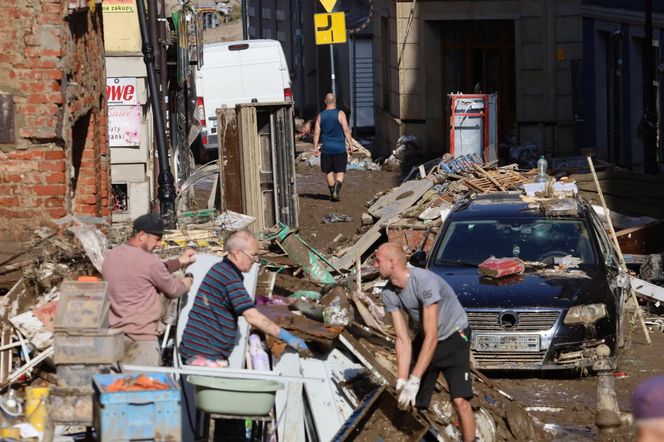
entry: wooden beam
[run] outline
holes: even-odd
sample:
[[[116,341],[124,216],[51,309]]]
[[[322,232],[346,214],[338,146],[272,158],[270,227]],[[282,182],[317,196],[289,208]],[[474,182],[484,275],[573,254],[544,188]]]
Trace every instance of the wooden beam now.
[[[651,339],[635,294],[634,289],[630,286],[629,293],[634,303],[636,315],[648,344],[651,344]],[[608,223],[611,235],[620,263],[622,270],[626,274],[628,274],[628,270],[625,263],[611,218],[610,215],[606,217]],[[609,214],[597,176],[591,157],[587,157],[587,159],[597,190],[599,196],[605,213]]]
[[[484,176],[492,182],[499,190],[504,191],[506,190],[501,184],[483,169],[480,165],[476,164],[473,163],[474,168],[482,175]]]

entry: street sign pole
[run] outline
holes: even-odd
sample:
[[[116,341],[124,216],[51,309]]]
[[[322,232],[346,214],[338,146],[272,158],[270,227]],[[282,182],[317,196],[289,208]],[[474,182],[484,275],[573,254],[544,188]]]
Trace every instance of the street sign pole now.
[[[320,0],[320,1],[327,13],[314,14],[315,36],[317,45],[329,45],[330,57],[331,85],[331,92],[336,95],[336,81],[334,48],[333,44],[345,43],[347,39],[345,21],[345,14],[342,12],[332,12],[337,0]]]
[[[329,46],[330,54],[330,58],[331,80],[331,92],[336,96],[335,68],[334,51],[334,47],[331,43]]]

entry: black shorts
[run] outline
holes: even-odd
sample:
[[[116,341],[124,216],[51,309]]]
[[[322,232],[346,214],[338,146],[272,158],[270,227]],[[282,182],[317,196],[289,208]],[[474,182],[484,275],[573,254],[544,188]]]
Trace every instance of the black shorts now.
[[[331,172],[336,173],[341,173],[346,172],[347,162],[347,155],[344,151],[344,153],[334,154],[329,154],[321,153],[321,171],[326,174]]]
[[[442,372],[448,384],[451,398],[464,398],[469,399],[473,398],[472,382],[470,371],[470,347],[471,331],[469,327],[462,331],[466,338],[465,340],[459,331],[453,333],[450,337],[438,342],[433,358],[421,381],[420,388],[416,400],[416,408],[427,408],[431,400],[439,372]],[[414,344],[414,354],[419,354],[422,342],[421,338],[417,338]]]

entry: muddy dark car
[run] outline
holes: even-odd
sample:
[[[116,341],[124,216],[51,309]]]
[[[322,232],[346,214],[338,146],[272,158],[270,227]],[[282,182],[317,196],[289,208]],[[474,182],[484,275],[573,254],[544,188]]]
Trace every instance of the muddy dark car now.
[[[591,206],[577,198],[568,198],[546,206],[540,201],[525,202],[519,193],[506,192],[481,196],[463,201],[455,206],[446,220],[426,263],[427,267],[441,276],[453,287],[467,313],[473,331],[471,349],[478,367],[482,369],[534,369],[538,370],[588,368],[597,360],[597,348],[603,344],[609,347],[612,358],[616,355],[620,331],[619,321],[624,292],[619,283],[621,279],[616,255],[602,226]],[[526,262],[526,273],[496,279],[483,276],[476,267],[490,256],[501,257],[517,257]]]

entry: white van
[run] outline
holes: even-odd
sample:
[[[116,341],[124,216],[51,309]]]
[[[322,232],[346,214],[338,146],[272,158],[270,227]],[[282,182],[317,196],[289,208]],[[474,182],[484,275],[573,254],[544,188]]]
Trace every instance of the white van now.
[[[229,108],[241,103],[292,101],[292,91],[289,71],[281,44],[277,41],[256,39],[241,41],[206,44],[203,49],[203,67],[197,71],[196,78],[197,108],[202,128],[202,142],[206,149],[217,149],[217,132],[216,109],[225,106]]]

